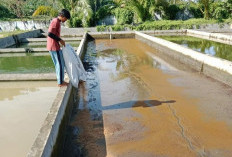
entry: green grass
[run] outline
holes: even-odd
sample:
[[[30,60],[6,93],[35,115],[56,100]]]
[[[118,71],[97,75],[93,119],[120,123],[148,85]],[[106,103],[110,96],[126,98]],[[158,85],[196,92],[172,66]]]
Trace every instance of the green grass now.
[[[0,17],[0,21],[24,21],[37,20],[35,21],[46,20],[44,19],[48,20],[52,18],[48,16],[37,16],[33,17],[31,16],[27,16],[29,17],[24,17],[20,19],[21,18],[8,18]]]
[[[0,32],[0,38],[2,38],[10,36],[15,35],[26,32],[31,31],[29,30],[14,30],[16,31],[4,32]]]

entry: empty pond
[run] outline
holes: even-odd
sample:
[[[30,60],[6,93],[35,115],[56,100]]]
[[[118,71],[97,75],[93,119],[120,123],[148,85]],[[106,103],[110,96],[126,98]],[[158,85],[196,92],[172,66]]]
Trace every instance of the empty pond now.
[[[199,38],[194,37],[190,36],[157,36],[157,37],[173,42],[200,52],[214,56],[228,60],[232,61],[232,45],[225,44],[217,42]]]
[[[0,82],[0,125],[1,123],[0,132],[0,157],[25,157],[29,151],[37,136],[41,127],[58,92],[59,88],[58,89],[55,81],[35,82],[29,81],[31,82]]]
[[[32,54],[30,54],[26,56],[12,57],[0,57],[0,72],[1,74],[6,73],[47,73],[54,72],[54,65],[50,56],[35,56]]]
[[[67,136],[63,156],[104,156],[121,156],[125,157],[144,156],[148,157],[159,156],[186,156],[190,157],[201,156],[231,156],[232,150],[232,119],[231,98],[232,88],[194,72],[178,64],[172,65],[173,59],[165,57],[158,51],[135,39],[115,39],[113,40],[100,40],[92,41],[88,43],[85,57],[83,61],[87,74],[87,79],[86,83],[82,83],[79,88],[79,98],[77,102],[77,107],[74,111],[71,122],[67,131],[66,136]]]

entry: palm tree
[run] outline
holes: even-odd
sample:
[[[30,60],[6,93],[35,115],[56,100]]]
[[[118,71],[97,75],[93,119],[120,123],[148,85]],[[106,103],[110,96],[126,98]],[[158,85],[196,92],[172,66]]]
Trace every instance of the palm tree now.
[[[119,6],[123,7],[127,7],[131,10],[132,10],[134,14],[138,20],[138,21],[143,22],[147,20],[149,20],[153,18],[155,12],[158,12],[162,15],[160,16],[165,15],[165,9],[167,8],[168,4],[167,0],[115,0],[115,1]]]
[[[93,13],[93,11],[88,0],[59,0],[60,2],[63,6],[65,8],[69,10],[70,10],[71,16],[71,17],[70,21],[74,20],[76,18],[81,20],[82,21],[82,25],[86,27],[87,26],[88,26]],[[73,27],[75,27],[75,25],[70,25]]]

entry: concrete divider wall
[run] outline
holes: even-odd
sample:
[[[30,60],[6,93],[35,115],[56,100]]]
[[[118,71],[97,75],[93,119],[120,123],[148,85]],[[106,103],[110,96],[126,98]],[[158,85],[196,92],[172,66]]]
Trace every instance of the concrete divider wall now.
[[[64,137],[64,132],[68,123],[70,119],[71,114],[74,102],[76,98],[76,89],[73,88],[71,84],[67,87],[68,88],[62,87],[58,93],[56,98],[49,112],[47,117],[44,122],[34,143],[31,148],[27,156],[30,157],[51,157],[49,156],[55,157],[59,156],[62,150],[65,136]],[[84,53],[85,48],[84,48],[86,40],[87,40],[87,34],[85,33],[77,51],[78,56],[82,56]]]
[[[200,72],[204,73],[204,74],[222,82],[228,85],[232,86],[232,62],[222,59],[204,54],[198,52],[174,43],[158,38],[147,35],[139,32],[135,32],[135,38],[157,49],[174,59]]]
[[[79,36],[83,36],[83,33],[86,32],[97,32],[97,31],[96,27],[82,28],[63,28],[65,27],[61,28],[62,32],[61,30],[61,37],[68,37],[72,36],[75,37]],[[45,32],[43,34],[46,36],[48,33],[48,29],[46,28],[41,29]]]
[[[194,30],[187,30],[187,35],[196,37],[203,38],[205,39],[214,41],[226,44],[232,45],[232,36],[228,35],[226,35],[218,33],[213,33],[200,31]]]
[[[28,38],[36,38],[41,36],[42,34],[41,35],[42,31],[39,29],[31,31],[16,35],[19,41],[21,42],[23,39]]]
[[[14,45],[19,43],[20,42],[25,38],[33,38],[41,36],[41,30],[39,29],[37,30],[35,30],[23,33],[16,35],[11,36],[4,38],[0,38],[0,48],[6,48]]]
[[[139,32],[147,34],[151,34],[164,35],[169,34],[167,35],[172,34],[186,34],[187,32],[187,30],[186,29],[182,29],[180,30],[153,30],[143,31],[139,31]]]
[[[88,33],[84,33],[84,34],[79,46],[76,51],[77,54],[81,59],[83,56],[86,45]]]
[[[125,32],[98,32],[93,33],[91,32],[87,34],[91,35],[94,39],[108,39],[112,38],[110,39],[126,38],[134,38],[135,36],[134,31],[129,31]]]

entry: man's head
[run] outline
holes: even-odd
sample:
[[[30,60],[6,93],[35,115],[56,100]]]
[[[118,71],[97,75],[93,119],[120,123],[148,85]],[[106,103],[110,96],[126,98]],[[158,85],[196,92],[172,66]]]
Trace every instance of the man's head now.
[[[67,19],[70,19],[70,12],[68,10],[64,9],[63,8],[59,14],[59,18],[63,24]]]

